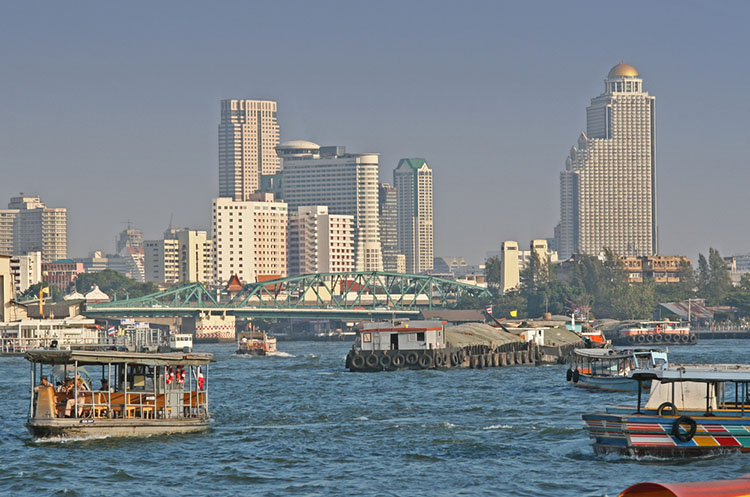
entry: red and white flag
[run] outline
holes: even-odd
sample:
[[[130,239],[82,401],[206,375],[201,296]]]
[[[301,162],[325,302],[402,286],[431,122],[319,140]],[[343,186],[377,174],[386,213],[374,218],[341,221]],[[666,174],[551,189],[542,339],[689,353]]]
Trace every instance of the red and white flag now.
[[[488,305],[490,306],[486,307],[486,313],[490,315],[492,315],[493,311],[493,305]]]

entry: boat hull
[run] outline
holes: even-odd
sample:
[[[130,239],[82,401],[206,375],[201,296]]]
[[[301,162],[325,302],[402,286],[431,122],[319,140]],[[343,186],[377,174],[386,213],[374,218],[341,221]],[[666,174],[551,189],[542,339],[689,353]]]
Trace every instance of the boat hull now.
[[[112,437],[142,437],[154,435],[172,434],[197,432],[205,430],[211,426],[213,422],[212,418],[164,419],[150,419],[146,420],[137,418],[131,419],[67,418],[54,418],[50,419],[31,419],[26,423],[26,427],[35,439],[60,438],[89,438]]]
[[[268,355],[268,351],[261,349],[238,349],[237,354],[245,355],[258,356],[264,356]]]
[[[638,382],[626,377],[618,377],[614,376],[610,377],[594,376],[584,374],[580,374],[578,382],[573,383],[575,386],[585,388],[597,390],[620,392],[638,392]],[[641,382],[643,391],[649,391],[651,382]]]
[[[658,416],[655,412],[648,414],[633,414],[623,415],[599,413],[583,415],[583,419],[593,444],[594,451],[599,454],[614,453],[633,456],[691,457],[723,453],[750,452],[750,418],[742,417],[705,416],[697,412],[682,412],[681,415],[690,417],[696,424],[695,435],[687,438],[681,430],[684,441],[675,436],[675,423],[684,418],[677,416]]]

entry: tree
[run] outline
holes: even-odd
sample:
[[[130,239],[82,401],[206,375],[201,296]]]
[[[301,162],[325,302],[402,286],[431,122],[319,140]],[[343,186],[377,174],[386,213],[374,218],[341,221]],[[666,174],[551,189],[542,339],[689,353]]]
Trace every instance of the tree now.
[[[489,289],[497,292],[500,290],[502,279],[502,274],[501,261],[499,257],[494,256],[487,259],[485,263],[485,280],[487,283]]]
[[[23,294],[19,296],[19,301],[24,301],[36,299],[39,299],[40,290],[43,286],[50,288],[50,293],[46,296],[54,302],[62,301],[64,297],[63,291],[56,285],[48,283],[36,283],[38,284],[31,285]]]
[[[118,292],[118,297],[123,298],[126,296],[130,298],[136,298],[148,294],[158,292],[158,287],[153,283],[140,283],[123,275],[116,271],[108,269],[97,273],[83,273],[78,275],[76,279],[76,290],[85,294],[95,285],[108,295],[114,298],[116,292]]]
[[[730,292],[732,287],[729,271],[726,263],[717,250],[713,248],[709,248],[709,257],[708,261],[709,271],[709,280],[707,288],[707,297],[712,304],[716,305],[721,304]]]
[[[710,278],[710,274],[708,262],[703,254],[699,253],[698,263],[698,267],[696,277],[699,294],[705,298],[708,289]]]

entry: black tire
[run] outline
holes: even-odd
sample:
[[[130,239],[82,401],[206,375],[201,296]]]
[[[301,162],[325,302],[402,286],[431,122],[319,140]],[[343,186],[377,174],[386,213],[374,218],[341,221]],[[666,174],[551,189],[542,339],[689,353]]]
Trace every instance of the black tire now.
[[[361,369],[363,368],[365,364],[365,360],[363,356],[359,355],[355,355],[351,360],[351,362],[352,366],[356,369]]]
[[[580,376],[580,374],[578,370],[574,370],[572,374],[572,379],[573,383],[578,383]]]
[[[469,360],[470,364],[470,368],[474,369],[475,368],[477,367],[477,356],[475,355],[470,355]]]
[[[567,381],[571,381],[573,375],[573,371],[569,369],[566,372],[566,379]]]
[[[437,353],[435,357],[435,366],[439,368],[442,368],[444,365],[444,357],[441,353]]]
[[[429,369],[433,367],[433,360],[431,356],[427,354],[423,354],[419,359],[419,366],[423,369]]]
[[[465,351],[463,350],[462,349],[459,353],[459,363],[463,363],[467,359],[467,355]]]
[[[670,416],[676,416],[678,415],[678,411],[675,405],[671,402],[666,402],[662,403],[657,409],[657,415],[659,416],[663,416],[665,410],[670,410],[671,412]]]
[[[377,356],[374,352],[367,356],[366,361],[367,366],[371,368],[374,368],[378,366],[379,362],[378,356]]]
[[[692,439],[696,432],[697,428],[697,424],[694,419],[688,416],[681,416],[675,420],[672,426],[672,433],[679,441],[684,442],[688,442]],[[680,427],[687,424],[688,428],[687,431],[683,432]]]
[[[698,342],[698,338],[697,335],[693,334],[690,334],[689,343],[691,344],[695,344]]]
[[[654,335],[654,343],[663,343],[664,339],[663,335],[662,333],[658,333]]]
[[[459,365],[459,355],[457,352],[453,352],[451,355],[451,363],[454,367]]]
[[[392,363],[392,359],[389,355],[385,354],[383,354],[380,358],[379,363],[380,361],[380,365],[383,369],[387,369],[391,367]]]
[[[653,343],[655,340],[655,335],[651,333],[647,333],[645,336],[645,342],[648,343]]]
[[[680,339],[681,343],[685,344],[689,343],[690,339],[690,336],[687,334],[682,334],[680,337]]]
[[[419,361],[419,354],[415,351],[411,351],[405,356],[405,361],[408,366],[416,366]]]
[[[639,334],[635,336],[635,341],[640,344],[644,343],[646,340],[645,336],[643,334]]]
[[[627,337],[627,342],[630,344],[635,344],[636,342],[636,337],[635,335],[631,335]]]
[[[394,357],[392,361],[392,365],[397,368],[403,367],[405,363],[405,359],[402,353],[397,353]]]

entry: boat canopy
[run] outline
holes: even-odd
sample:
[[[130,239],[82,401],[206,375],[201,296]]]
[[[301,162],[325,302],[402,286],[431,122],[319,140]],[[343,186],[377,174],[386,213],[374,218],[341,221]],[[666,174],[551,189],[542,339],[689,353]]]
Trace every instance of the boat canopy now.
[[[171,353],[142,353],[123,351],[95,351],[73,350],[57,350],[35,349],[26,352],[25,358],[33,363],[52,364],[71,364],[77,362],[81,364],[115,364],[134,363],[152,366],[169,365],[180,365],[199,366],[214,361],[212,353],[183,353],[179,352]]]
[[[667,369],[640,369],[633,371],[631,375],[632,379],[643,381],[656,379],[663,383],[674,382],[682,382],[686,381],[707,383],[722,382],[750,382],[750,365],[728,364],[726,365],[718,365],[710,367],[675,367]]]
[[[709,495],[713,497],[738,497],[750,494],[750,475],[745,475],[740,478],[732,480],[679,483],[661,483],[647,482],[639,483],[628,488],[618,496],[620,497],[703,497]]]
[[[631,349],[625,350],[603,349],[573,349],[576,356],[593,359],[609,360],[626,359],[632,357],[637,354],[646,354],[652,352],[664,352],[659,349]]]

